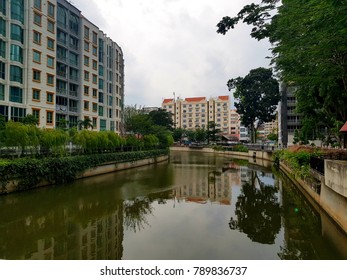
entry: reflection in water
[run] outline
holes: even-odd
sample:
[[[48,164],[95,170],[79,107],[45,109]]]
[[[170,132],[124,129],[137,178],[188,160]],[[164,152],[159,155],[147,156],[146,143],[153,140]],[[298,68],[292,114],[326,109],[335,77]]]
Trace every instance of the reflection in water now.
[[[237,229],[247,234],[248,237],[253,241],[265,244],[274,244],[276,235],[279,233],[281,226],[281,209],[277,195],[278,190],[272,185],[266,184],[260,180],[257,171],[249,169],[249,181],[244,183],[243,182],[241,193],[237,198],[235,214],[238,219],[230,218],[229,226],[232,230]]]
[[[170,162],[89,178],[68,184],[0,197],[0,259],[347,259],[347,239],[323,213],[317,212],[287,179],[267,168],[226,157],[190,152],[188,153],[171,153]]]

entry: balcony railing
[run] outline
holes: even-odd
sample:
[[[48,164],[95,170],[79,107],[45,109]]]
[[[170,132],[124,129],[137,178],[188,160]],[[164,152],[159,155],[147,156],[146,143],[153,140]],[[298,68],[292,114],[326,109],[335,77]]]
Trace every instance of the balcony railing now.
[[[70,90],[69,93],[70,96],[77,97],[77,93],[78,95],[77,91],[74,91]]]
[[[72,112],[78,113],[77,112],[77,107],[69,107],[69,111]]]
[[[63,88],[57,88],[56,91],[58,94],[63,95],[67,95],[67,90]]]

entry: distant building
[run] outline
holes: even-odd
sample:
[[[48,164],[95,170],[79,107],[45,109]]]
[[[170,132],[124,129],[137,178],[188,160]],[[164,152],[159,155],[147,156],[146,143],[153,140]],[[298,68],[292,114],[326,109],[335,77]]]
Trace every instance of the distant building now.
[[[182,99],[164,99],[162,103],[162,108],[171,113],[173,118],[174,127],[192,130],[199,128],[207,128],[208,122],[213,121],[216,125],[217,128],[221,130],[222,134],[228,135],[230,132],[230,100],[229,96],[217,96],[219,97],[207,99],[206,97],[193,97]]]
[[[280,90],[281,96],[281,100],[278,107],[278,131],[279,145],[286,146],[293,145],[294,137],[295,130],[301,130],[301,125],[300,121],[302,116],[296,112],[296,107],[295,88],[286,85],[282,82]]]

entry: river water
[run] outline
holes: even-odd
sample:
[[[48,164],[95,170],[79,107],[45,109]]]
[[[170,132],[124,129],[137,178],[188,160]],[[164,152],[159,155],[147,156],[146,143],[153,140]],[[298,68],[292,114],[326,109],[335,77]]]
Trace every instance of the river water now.
[[[22,193],[16,193],[0,197],[0,259],[141,259],[145,260],[156,259],[162,260],[229,259],[259,260],[292,259],[347,259],[347,236],[318,208],[307,201],[297,188],[285,177],[265,162],[256,162],[196,152],[171,152],[169,163],[164,163],[78,180],[73,183],[42,188]]]

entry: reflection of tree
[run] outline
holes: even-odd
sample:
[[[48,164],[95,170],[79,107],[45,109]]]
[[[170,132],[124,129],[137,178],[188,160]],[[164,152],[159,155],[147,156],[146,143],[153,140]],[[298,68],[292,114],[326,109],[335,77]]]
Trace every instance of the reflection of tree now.
[[[153,208],[151,204],[151,201],[146,197],[144,198],[136,198],[132,201],[124,201],[124,225],[126,229],[130,229],[134,231],[134,232],[139,231],[144,228],[144,224],[148,224],[146,217],[148,214],[152,214]]]
[[[248,237],[253,241],[265,244],[273,244],[276,236],[280,230],[281,226],[281,208],[278,202],[278,198],[276,197],[277,189],[270,185],[266,185],[259,180],[256,171],[252,171],[251,176],[251,180],[243,185],[241,193],[238,197],[236,204],[236,208],[235,213],[238,218],[234,220],[232,216],[228,226],[233,230],[237,229],[247,234]],[[256,180],[258,183],[259,188],[256,187]]]

